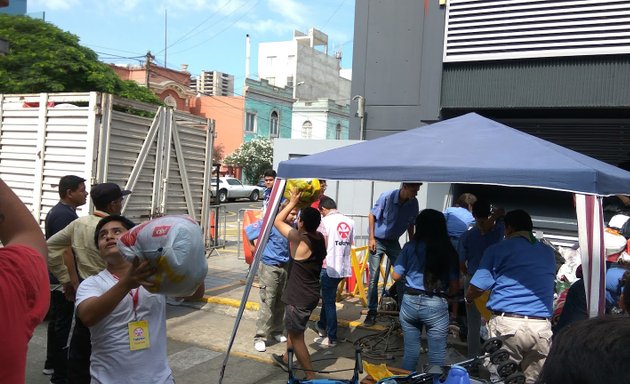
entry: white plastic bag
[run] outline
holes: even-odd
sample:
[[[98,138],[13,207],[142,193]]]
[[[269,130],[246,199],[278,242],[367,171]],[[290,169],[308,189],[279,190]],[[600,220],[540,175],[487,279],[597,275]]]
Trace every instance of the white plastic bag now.
[[[205,248],[201,229],[197,223],[188,216],[177,216],[173,215],[157,218],[134,227],[119,238],[118,245],[121,253],[130,261],[136,256],[141,260],[148,260],[152,266],[157,267],[157,272],[148,279],[156,285],[148,290],[154,293],[160,293],[171,296],[183,297],[192,295],[205,278],[207,274],[207,262],[205,256]]]

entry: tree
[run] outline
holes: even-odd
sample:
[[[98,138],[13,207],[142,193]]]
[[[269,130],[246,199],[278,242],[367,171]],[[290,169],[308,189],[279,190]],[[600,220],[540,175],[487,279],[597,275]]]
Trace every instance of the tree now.
[[[250,141],[243,143],[237,150],[224,159],[224,163],[228,165],[242,167],[248,182],[252,184],[257,184],[258,180],[266,170],[272,168],[273,150],[271,141],[264,138],[255,138]]]
[[[122,81],[108,65],[99,61],[96,53],[90,49],[80,45],[78,37],[44,21],[23,16],[0,14],[0,37],[9,42],[9,53],[0,59],[0,93],[78,92],[95,91],[110,93],[133,99],[158,104],[162,103],[150,90],[130,81]]]

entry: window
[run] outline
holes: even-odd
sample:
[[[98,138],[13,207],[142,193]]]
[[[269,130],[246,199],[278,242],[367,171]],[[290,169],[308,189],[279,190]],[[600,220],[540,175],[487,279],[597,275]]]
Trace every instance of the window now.
[[[255,133],[256,131],[256,114],[249,111],[246,115],[246,124],[245,131]]]
[[[294,85],[294,80],[293,76],[287,76],[286,82],[286,86],[289,87],[293,87]]]
[[[273,67],[275,63],[276,56],[268,56],[267,59],[267,64],[269,67]]]
[[[269,130],[270,134],[270,137],[278,137],[279,135],[279,119],[277,111],[273,111],[270,116],[270,126]]]
[[[336,140],[340,140],[341,139],[342,129],[341,124],[338,123],[336,126],[335,137]]]
[[[242,185],[238,180],[234,179],[228,179],[226,180],[229,185],[236,186],[240,186]]]
[[[308,139],[312,138],[312,124],[311,122],[307,120],[302,125],[302,138],[304,138]]]

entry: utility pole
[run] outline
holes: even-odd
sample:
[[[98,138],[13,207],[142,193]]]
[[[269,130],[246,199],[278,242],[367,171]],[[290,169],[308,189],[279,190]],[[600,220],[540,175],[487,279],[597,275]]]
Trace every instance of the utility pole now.
[[[146,55],[145,70],[145,83],[146,87],[150,89],[150,70],[151,62],[154,58],[154,57],[151,53],[151,51],[148,51]]]

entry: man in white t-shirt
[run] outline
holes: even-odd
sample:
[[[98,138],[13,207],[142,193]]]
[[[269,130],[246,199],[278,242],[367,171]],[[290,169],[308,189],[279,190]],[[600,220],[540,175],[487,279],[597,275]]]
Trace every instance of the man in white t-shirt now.
[[[81,283],[76,294],[76,311],[78,316],[91,331],[92,349],[90,368],[92,383],[173,383],[172,371],[168,365],[165,312],[165,296],[151,293],[144,288],[152,286],[146,279],[156,272],[146,261],[141,262],[137,259],[131,264],[119,252],[116,241],[124,233],[135,225],[123,216],[113,216],[104,217],[98,224],[95,231],[95,241],[101,257],[108,263],[106,269],[98,274],[88,278]]]
[[[337,335],[336,296],[339,283],[345,278],[352,275],[350,257],[351,247],[354,241],[354,221],[337,210],[337,205],[332,198],[325,196],[319,202],[319,209],[323,217],[320,228],[326,240],[327,248],[327,255],[322,268],[320,278],[322,305],[320,319],[316,324],[319,337],[314,342],[326,347],[336,347]]]

